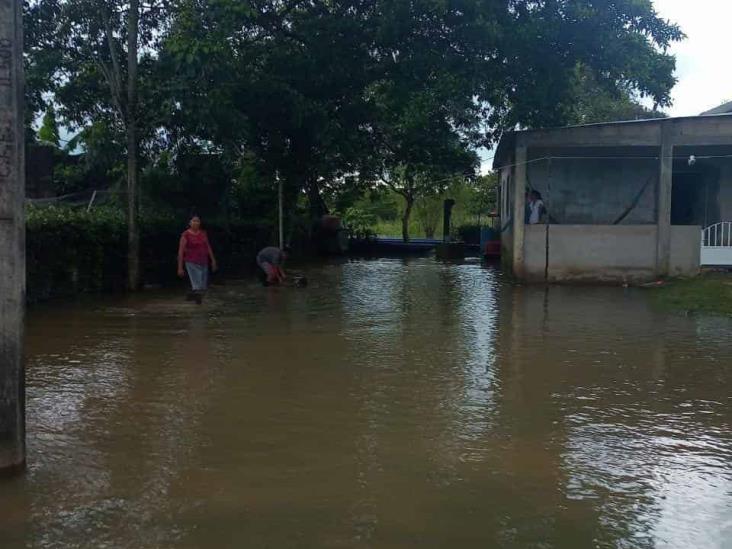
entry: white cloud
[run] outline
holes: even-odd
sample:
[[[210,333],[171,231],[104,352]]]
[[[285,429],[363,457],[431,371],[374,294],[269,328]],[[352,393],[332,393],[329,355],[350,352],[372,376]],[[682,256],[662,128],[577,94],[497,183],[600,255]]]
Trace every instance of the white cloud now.
[[[673,116],[692,116],[732,99],[732,70],[730,70],[729,53],[732,49],[732,32],[728,23],[732,20],[732,1],[725,0],[654,0],[655,7],[660,16],[678,24],[687,36],[685,40],[674,45],[671,50],[677,59],[677,73],[678,83],[672,93],[674,103],[668,112]]]

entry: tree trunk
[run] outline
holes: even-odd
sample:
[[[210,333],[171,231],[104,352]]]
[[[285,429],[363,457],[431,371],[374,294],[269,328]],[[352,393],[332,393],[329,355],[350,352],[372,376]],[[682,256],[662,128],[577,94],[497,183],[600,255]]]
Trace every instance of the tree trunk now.
[[[405,209],[403,213],[402,220],[402,237],[404,242],[409,242],[409,223],[411,212],[414,202],[414,198],[410,195],[405,195]]]
[[[319,185],[316,180],[312,180],[307,183],[307,192],[310,205],[311,216],[314,221],[320,221],[321,217],[328,214],[329,210],[320,193]]]
[[[139,246],[140,240],[138,218],[138,206],[137,191],[138,183],[137,142],[136,127],[132,125],[127,127],[127,136],[128,156],[127,167],[128,171],[127,176],[127,184],[128,202],[127,206],[128,220],[128,289],[132,291],[139,289],[140,283],[140,269]]]
[[[128,40],[127,57],[128,69],[126,123],[128,161],[127,166],[128,222],[128,288],[132,291],[139,289],[140,283],[140,265],[139,248],[140,238],[138,220],[138,150],[137,127],[137,84],[138,52],[139,0],[131,0],[127,24],[128,28]]]

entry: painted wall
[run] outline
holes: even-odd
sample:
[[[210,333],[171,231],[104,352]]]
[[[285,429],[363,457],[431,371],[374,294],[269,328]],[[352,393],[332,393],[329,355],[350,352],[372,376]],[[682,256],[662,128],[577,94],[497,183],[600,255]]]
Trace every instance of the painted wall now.
[[[627,225],[656,224],[656,194],[659,163],[654,157],[658,155],[657,150],[638,150],[619,148],[600,151],[596,149],[530,149],[530,156],[536,159],[552,155],[552,160],[539,160],[528,165],[528,184],[541,193],[554,224],[570,224],[607,225],[613,224],[629,209],[628,215],[619,223]]]
[[[701,226],[671,226],[670,276],[693,276],[698,274],[700,268],[701,234]]]
[[[657,228],[653,225],[549,225],[547,239],[547,225],[526,226],[525,247],[525,259],[526,279],[533,281],[544,281],[546,274],[551,282],[589,281],[594,282],[641,282],[655,279],[656,266],[656,242]],[[700,226],[672,227],[671,242],[671,271],[674,276],[693,276],[699,272],[699,254]]]
[[[573,147],[555,147],[551,148],[533,148],[529,150],[530,163],[527,168],[529,187],[540,191],[554,224],[612,225],[625,213],[629,212],[618,224],[625,225],[656,224],[658,168],[658,149],[650,147]],[[721,221],[732,221],[732,146],[678,147],[674,149],[674,181],[694,179],[699,188],[699,199],[690,207],[693,211],[692,224],[706,226]],[[689,168],[687,160],[690,153],[700,157],[695,166]],[[703,158],[706,154],[716,158]]]

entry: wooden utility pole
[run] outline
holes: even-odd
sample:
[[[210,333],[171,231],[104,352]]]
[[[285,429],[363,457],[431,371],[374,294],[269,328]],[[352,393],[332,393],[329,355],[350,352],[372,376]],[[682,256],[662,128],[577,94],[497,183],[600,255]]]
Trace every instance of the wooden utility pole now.
[[[283,203],[284,199],[283,194],[283,182],[281,178],[277,175],[278,189],[278,222],[279,244],[279,249],[284,249],[285,242],[284,235],[284,218]]]
[[[24,161],[23,85],[21,0],[0,0],[0,472],[21,469],[25,462],[25,377],[23,359],[23,331],[25,296],[25,231],[24,202],[25,198]]]

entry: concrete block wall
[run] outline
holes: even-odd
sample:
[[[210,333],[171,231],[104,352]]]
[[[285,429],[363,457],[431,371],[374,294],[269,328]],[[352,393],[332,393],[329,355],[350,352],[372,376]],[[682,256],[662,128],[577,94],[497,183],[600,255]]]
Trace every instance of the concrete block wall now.
[[[545,225],[526,226],[525,241],[525,279],[532,281],[545,281],[547,275],[550,282],[644,282],[656,279],[656,250],[657,226],[650,225],[549,225],[548,233]],[[674,276],[693,276],[699,272],[700,226],[672,227],[671,242],[671,271]],[[547,241],[550,250],[547,255]]]
[[[642,189],[642,194],[637,204],[621,223],[629,225],[656,224],[658,160],[628,158],[620,160],[615,159],[599,160],[555,159],[533,163],[528,166],[528,183],[540,192],[555,223],[564,224],[610,225],[615,222],[635,201]]]
[[[671,276],[693,276],[699,273],[700,265],[701,239],[701,226],[671,226],[670,273]]]

